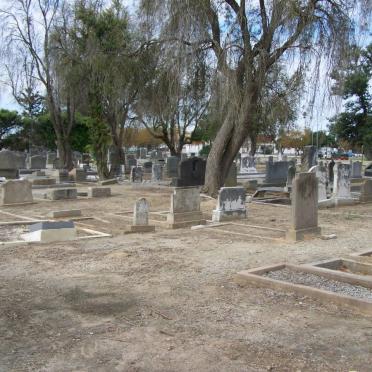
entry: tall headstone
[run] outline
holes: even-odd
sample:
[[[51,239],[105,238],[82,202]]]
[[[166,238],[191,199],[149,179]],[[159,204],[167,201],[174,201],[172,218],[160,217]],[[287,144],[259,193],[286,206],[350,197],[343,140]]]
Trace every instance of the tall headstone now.
[[[354,179],[361,179],[362,177],[362,162],[360,161],[353,161],[355,162],[351,162],[351,177]]]
[[[153,164],[152,167],[152,181],[154,182],[158,182],[163,180],[163,166],[159,164]]]
[[[305,146],[303,152],[301,159],[301,168],[302,172],[308,172],[310,168],[311,168],[316,165],[317,165],[317,155],[318,151],[316,146]]]
[[[324,165],[320,164],[321,165],[314,166],[308,171],[314,173],[315,173],[318,183],[318,201],[322,201],[327,199],[327,171]]]
[[[142,167],[138,166],[132,166],[131,171],[130,178],[131,182],[136,183],[141,183],[143,180],[143,171]]]
[[[173,186],[180,187],[186,187],[199,186],[204,185],[205,178],[206,162],[205,160],[197,157],[193,157],[182,161],[179,163],[178,174],[178,178],[173,180]]]
[[[246,219],[246,193],[245,188],[241,187],[224,187],[219,190],[218,200],[216,209],[213,212],[212,220],[215,222],[220,222],[229,220],[240,219]]]
[[[145,197],[137,200],[134,206],[133,217],[133,223],[125,233],[138,233],[155,232],[155,225],[149,225],[149,204]]]
[[[32,183],[27,180],[8,180],[1,185],[2,190],[1,199],[1,205],[18,204],[29,203],[33,202],[32,187]]]
[[[47,155],[47,165],[51,166],[52,168],[54,165],[54,161],[56,160],[57,156],[56,152],[48,152]]]
[[[316,236],[320,234],[321,230],[318,224],[318,182],[315,173],[300,173],[295,178],[293,184],[291,214],[291,226],[287,233],[287,238],[296,241],[302,240],[307,236]]]
[[[350,165],[341,163],[342,162],[337,162],[334,168],[334,180],[333,195],[335,199],[352,199],[351,192],[351,182],[350,178],[351,172]]]
[[[167,216],[167,223],[169,228],[181,228],[196,225],[201,225],[207,223],[203,218],[202,213],[200,209],[200,195],[198,187],[187,187],[185,188],[175,188],[173,193],[171,196],[171,206],[169,214]]]
[[[166,159],[166,176],[169,178],[176,178],[178,175],[178,167],[180,160],[177,156],[171,156]]]

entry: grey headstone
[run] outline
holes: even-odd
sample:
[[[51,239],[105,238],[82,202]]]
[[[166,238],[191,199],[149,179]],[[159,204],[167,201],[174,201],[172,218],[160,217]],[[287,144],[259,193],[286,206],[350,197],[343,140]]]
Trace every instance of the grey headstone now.
[[[159,164],[153,164],[152,167],[152,180],[153,182],[157,182],[162,181],[163,177],[163,166]]]
[[[224,187],[220,189],[216,208],[213,212],[213,221],[220,222],[225,220],[238,219],[246,218],[246,190],[242,187]]]
[[[310,168],[311,168],[316,165],[317,165],[317,157],[318,153],[317,148],[316,146],[305,146],[303,152],[303,154],[301,158],[301,168],[303,172],[308,172]]]
[[[131,171],[130,178],[131,182],[136,183],[142,183],[143,179],[143,171],[142,167],[136,166],[132,166]]]
[[[45,169],[46,167],[46,157],[41,155],[34,155],[29,158],[29,168],[32,169]]]
[[[355,179],[359,179],[362,178],[362,162],[360,161],[354,161],[356,162],[351,162],[351,177]]]
[[[173,186],[179,187],[198,186],[204,185],[205,179],[206,161],[203,159],[197,157],[193,157],[182,161],[179,164],[178,178],[173,180]]]
[[[178,165],[180,161],[180,159],[176,156],[171,156],[166,159],[166,174],[168,178],[176,178],[178,175]]]
[[[2,190],[1,201],[2,205],[13,204],[17,204],[33,202],[32,188],[32,184],[27,180],[8,180],[1,185]]]
[[[134,207],[133,225],[138,226],[143,226],[148,225],[149,204],[145,198],[140,198],[142,199],[137,200]]]
[[[350,177],[351,173],[350,165],[341,163],[342,162],[337,162],[334,168],[334,181],[333,194],[336,199],[352,199],[351,192],[351,181]]]

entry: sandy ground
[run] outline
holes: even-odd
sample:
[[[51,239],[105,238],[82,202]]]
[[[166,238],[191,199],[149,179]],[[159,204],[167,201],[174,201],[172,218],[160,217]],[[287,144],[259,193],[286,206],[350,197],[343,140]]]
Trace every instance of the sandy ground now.
[[[336,234],[338,239],[325,241],[318,239],[295,244],[279,240],[262,239],[248,235],[279,238],[281,234],[259,229],[263,227],[287,228],[289,221],[289,207],[251,204],[246,224],[257,226],[227,226],[222,229],[195,230],[185,229],[171,231],[158,227],[155,234],[123,235],[126,218],[117,214],[131,210],[135,199],[144,196],[149,198],[153,212],[168,210],[170,190],[113,186],[113,197],[104,199],[55,202],[39,201],[33,205],[0,208],[0,221],[19,221],[21,216],[31,218],[45,218],[49,211],[81,208],[84,214],[98,219],[82,221],[82,226],[113,234],[113,237],[52,244],[0,246],[0,371],[280,371],[370,371],[372,360],[372,318],[332,305],[323,305],[314,299],[252,287],[241,288],[233,282],[234,274],[241,270],[282,262],[305,263],[342,256],[349,253],[372,249],[372,205],[361,205],[320,212],[320,224],[325,234]],[[208,217],[216,202],[203,197],[202,209]],[[0,231],[2,240],[8,240],[23,228],[21,224],[14,232]],[[248,234],[235,236],[234,232]]]

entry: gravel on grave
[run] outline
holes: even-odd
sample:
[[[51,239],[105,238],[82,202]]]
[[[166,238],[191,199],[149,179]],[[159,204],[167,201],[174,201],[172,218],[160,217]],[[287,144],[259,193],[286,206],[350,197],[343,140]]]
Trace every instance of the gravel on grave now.
[[[354,285],[334,280],[328,279],[318,275],[303,272],[299,272],[286,269],[281,269],[283,270],[272,271],[262,275],[271,279],[279,280],[292,283],[297,284],[315,287],[315,288],[329,291],[344,295],[365,299],[372,299],[372,290],[368,288],[362,286]]]

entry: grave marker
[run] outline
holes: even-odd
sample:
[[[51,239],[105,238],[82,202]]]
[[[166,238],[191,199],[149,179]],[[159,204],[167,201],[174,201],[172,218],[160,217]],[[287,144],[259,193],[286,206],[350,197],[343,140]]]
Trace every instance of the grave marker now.
[[[14,204],[33,203],[32,187],[32,183],[27,180],[8,180],[1,185],[2,192],[1,197],[1,204],[4,205]]]
[[[213,212],[212,220],[215,222],[219,222],[237,219],[246,219],[246,190],[242,187],[224,187],[219,190],[219,194],[217,204],[217,208]]]
[[[318,224],[318,182],[315,173],[300,173],[295,178],[293,183],[291,215],[291,226],[287,233],[287,238],[296,241],[302,240],[307,236],[316,236],[320,235],[321,230]]]

